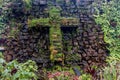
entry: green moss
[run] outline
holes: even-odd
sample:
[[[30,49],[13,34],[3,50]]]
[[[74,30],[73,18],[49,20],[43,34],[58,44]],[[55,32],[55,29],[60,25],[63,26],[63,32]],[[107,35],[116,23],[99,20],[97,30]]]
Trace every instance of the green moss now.
[[[52,26],[50,27],[50,34],[49,35],[50,35],[50,45],[52,47],[53,46],[54,47],[53,50],[55,50],[55,48],[58,48],[61,49],[61,50],[59,50],[59,51],[62,51],[62,43],[61,43],[61,40],[62,40],[61,30],[59,25]],[[57,53],[56,55],[52,54],[52,50],[51,50],[51,56],[50,57],[53,62],[59,58],[63,59],[63,54],[62,53]],[[56,35],[57,36],[57,39],[56,40],[59,40],[59,42],[57,42],[56,43],[54,41],[53,35]],[[57,27],[55,28],[55,26]],[[58,50],[57,51],[58,51]]]
[[[55,16],[60,16],[60,9],[61,11],[60,7],[51,7],[51,9],[49,11],[50,17]]]
[[[49,18],[39,18],[41,19],[36,19],[28,20],[28,27],[32,27],[41,26],[49,26],[50,25],[49,22]]]

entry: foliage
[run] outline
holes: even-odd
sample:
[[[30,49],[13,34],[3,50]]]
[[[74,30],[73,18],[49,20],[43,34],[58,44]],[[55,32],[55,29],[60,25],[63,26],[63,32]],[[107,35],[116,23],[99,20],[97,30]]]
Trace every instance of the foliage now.
[[[97,66],[93,65],[92,67],[87,67],[86,69],[86,73],[89,75],[91,75],[91,78],[94,80],[95,80],[99,77],[97,76],[99,68]]]
[[[118,61],[119,63],[120,59],[120,5],[119,7],[120,3],[120,0],[112,0],[108,2],[106,0],[102,0],[102,2],[100,6],[100,7],[95,4],[96,15],[95,13],[94,17],[95,15],[95,20],[98,25],[100,25],[104,33],[104,41],[110,45],[106,47],[108,48],[107,49],[110,51],[110,55],[107,60],[108,64],[108,67],[107,65],[104,69],[103,67],[102,73],[103,75],[101,76],[105,79],[103,80],[117,80],[116,75],[116,71],[117,71],[115,66]]]
[[[104,80],[117,80],[117,76],[115,75],[117,75],[116,70],[116,66],[115,68],[116,62],[115,61],[111,63],[109,63],[109,66],[105,67],[103,70],[102,77],[103,75]]]
[[[0,0],[0,35],[2,33],[5,27],[4,20],[3,10],[2,6],[3,4],[3,0]]]
[[[5,24],[3,22],[3,16],[0,16],[0,33],[2,33],[5,27]]]
[[[51,70],[50,68],[45,70],[47,70],[47,76],[49,80],[92,80],[92,76],[89,74],[84,73],[80,68],[80,66],[75,66],[71,67],[63,66],[65,67],[61,66],[57,65],[59,66],[53,66],[53,67]],[[77,69],[79,70],[77,71],[80,71],[80,75],[81,74],[79,77],[73,69],[73,67]]]
[[[19,63],[15,60],[11,62],[7,63],[3,58],[3,56],[1,52],[0,54],[0,79],[3,80],[37,80],[37,77],[35,73],[37,71],[37,67],[35,63],[36,62],[34,62],[30,60],[24,63]]]
[[[49,71],[48,76],[49,80],[92,80],[92,78],[90,74],[82,74],[81,76],[77,76],[72,72],[74,71],[69,70],[71,71],[64,71],[54,72],[50,73]]]
[[[27,10],[30,10],[32,6],[31,7],[32,0],[23,0],[25,4]]]
[[[87,74],[82,74],[81,76],[81,80],[92,80],[91,77],[91,75]]]
[[[100,6],[102,7],[97,6],[96,8],[95,6],[96,11],[95,18],[96,23],[100,25],[101,26],[103,31],[104,31],[104,41],[110,45],[107,47],[110,52],[110,56],[109,58],[111,59],[108,59],[112,61],[115,60],[120,60],[120,5],[119,7],[120,3],[120,0],[112,0],[109,2],[105,1],[107,0],[101,0],[103,1]]]

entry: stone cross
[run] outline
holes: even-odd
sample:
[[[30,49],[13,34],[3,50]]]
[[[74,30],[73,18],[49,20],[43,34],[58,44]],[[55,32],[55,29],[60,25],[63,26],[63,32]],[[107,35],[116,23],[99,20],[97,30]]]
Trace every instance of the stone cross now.
[[[49,18],[43,18],[28,20],[28,27],[36,27],[38,26],[47,27],[45,26],[50,27],[49,38],[50,36],[50,57],[51,61],[54,61],[52,62],[57,61],[64,62],[64,53],[62,52],[63,48],[62,41],[62,36],[61,29],[60,27],[62,26],[67,27],[74,26],[72,27],[80,25],[79,24],[79,18],[75,18],[69,17],[68,18],[62,17],[60,15],[60,8],[56,7],[52,7],[48,12],[49,12]]]

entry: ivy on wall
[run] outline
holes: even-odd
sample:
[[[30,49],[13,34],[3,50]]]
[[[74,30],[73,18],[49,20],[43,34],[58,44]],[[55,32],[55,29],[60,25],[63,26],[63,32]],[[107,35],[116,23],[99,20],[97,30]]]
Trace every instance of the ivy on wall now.
[[[120,3],[120,0],[112,0],[108,2],[106,0],[102,0],[102,4],[101,2],[100,7],[95,5],[96,14],[94,15],[96,23],[101,26],[103,31],[104,31],[104,38],[105,42],[109,44],[109,46],[107,46],[107,47],[110,52],[110,56],[109,59],[110,57],[109,61],[118,60],[120,60],[120,5],[119,7]]]
[[[3,1],[4,0],[0,0],[0,34],[2,33],[5,27],[4,20],[3,9],[2,11],[3,7],[2,9]],[[2,36],[0,36],[0,37],[1,37]]]

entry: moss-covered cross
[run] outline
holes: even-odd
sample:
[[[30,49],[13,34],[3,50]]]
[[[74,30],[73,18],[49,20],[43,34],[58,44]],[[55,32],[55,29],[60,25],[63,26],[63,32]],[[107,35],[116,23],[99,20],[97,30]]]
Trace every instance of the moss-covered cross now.
[[[61,28],[59,27],[64,26],[68,27],[71,26],[75,26],[79,25],[79,20],[78,18],[74,18],[68,17],[70,18],[61,17],[60,14],[60,9],[56,7],[54,7],[50,9],[49,12],[49,18],[44,18],[36,19],[28,20],[28,26],[31,27],[35,27],[39,26],[46,27],[46,26],[50,27],[50,31],[49,35],[50,37],[50,53],[51,51],[50,57],[51,61],[59,61],[64,62],[64,55],[62,51],[63,50],[62,41],[62,37]]]

